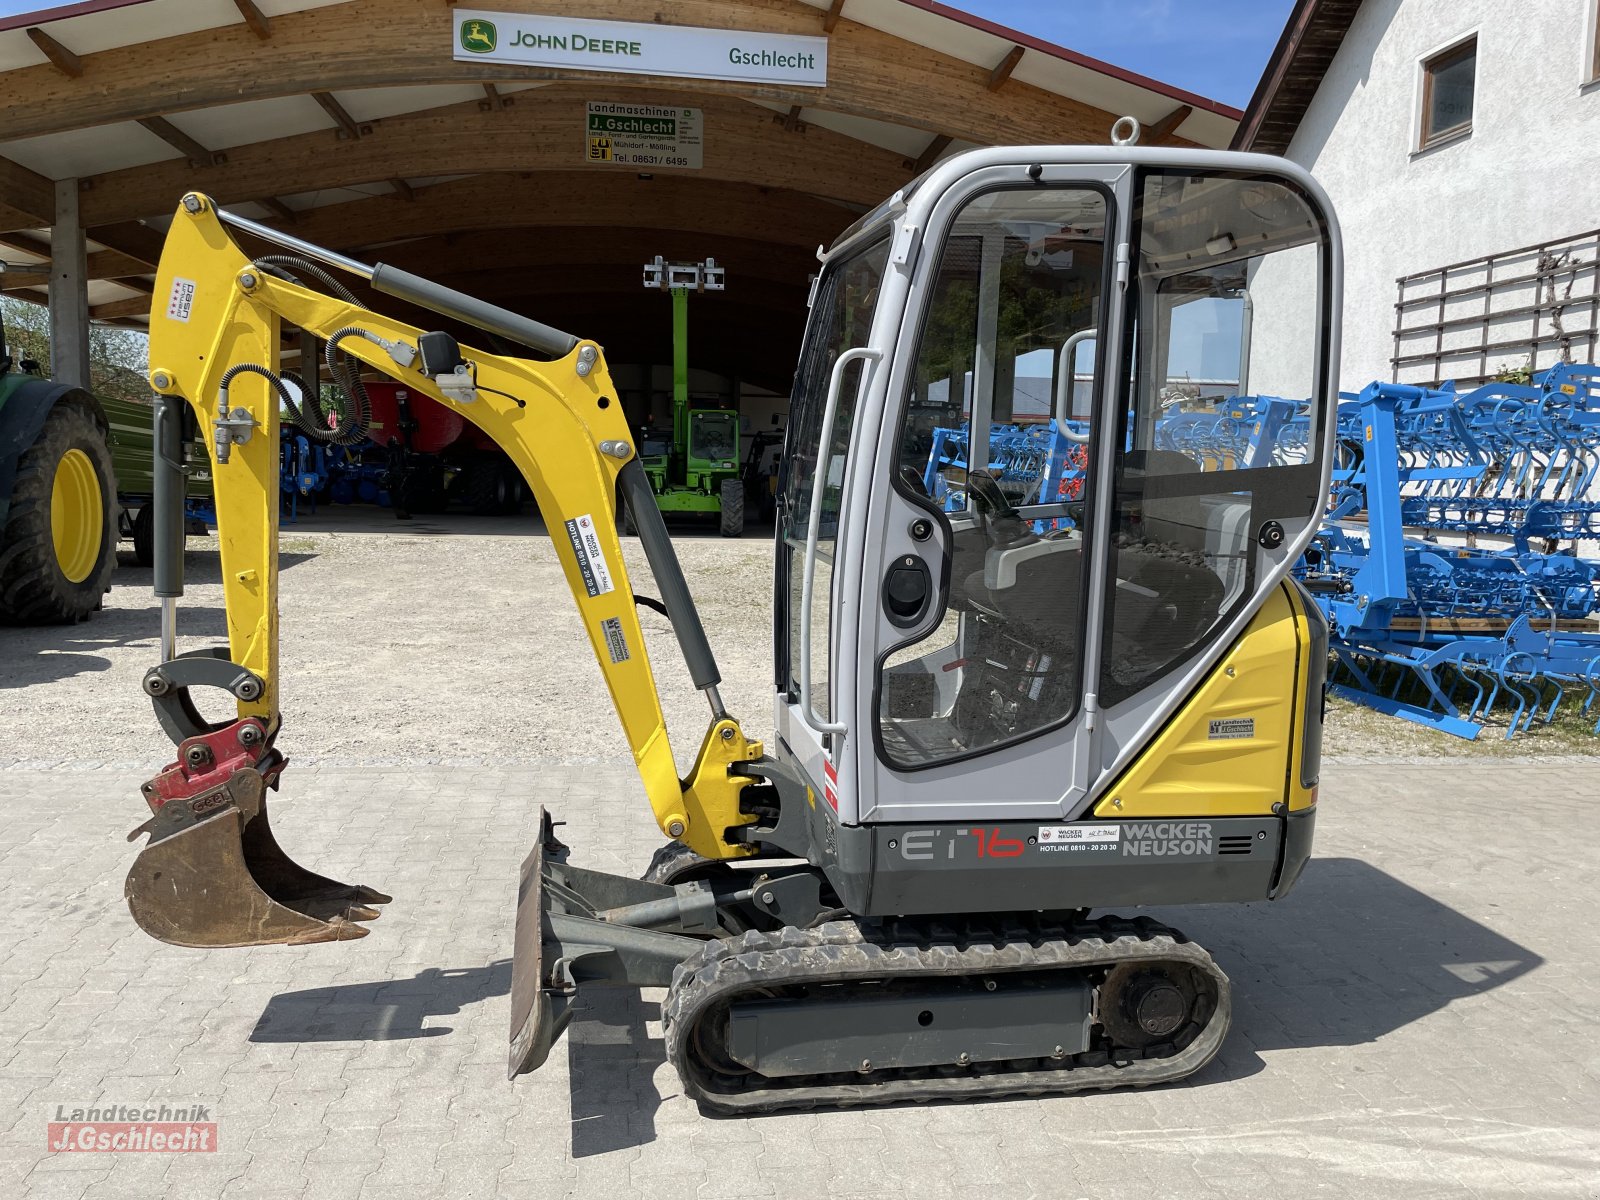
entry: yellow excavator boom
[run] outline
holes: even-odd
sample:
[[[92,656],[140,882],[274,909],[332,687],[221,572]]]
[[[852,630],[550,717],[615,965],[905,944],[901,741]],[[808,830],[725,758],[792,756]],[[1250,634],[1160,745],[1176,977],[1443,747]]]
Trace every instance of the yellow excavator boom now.
[[[180,203],[162,253],[151,319],[149,376],[160,413],[172,413],[163,398],[187,403],[215,462],[214,487],[231,668],[243,673],[244,686],[232,689],[239,719],[257,731],[248,749],[259,765],[279,727],[278,518],[280,409],[293,405],[296,388],[285,383],[277,361],[281,326],[286,322],[466,418],[499,444],[525,478],[546,523],[659,828],[708,859],[748,855],[750,848],[725,840],[723,831],[751,820],[739,811],[739,793],[751,780],[729,769],[762,754],[722,707],[711,679],[712,718],[690,777],[679,779],[616,527],[618,479],[637,454],[600,346],[579,339],[552,361],[510,357],[466,346],[363,307],[310,261],[290,255],[250,257],[237,246],[229,225],[251,230],[252,224],[219,210],[209,198],[192,193]],[[180,747],[179,775],[145,791],[156,819],[171,798],[193,800],[227,755],[202,740],[216,730],[168,725]],[[152,672],[145,685],[160,704],[186,688],[192,665],[172,657],[177,667]],[[447,342],[453,359],[449,371],[429,376],[424,338]],[[318,276],[342,297],[306,285]],[[173,940],[178,923],[166,918],[161,935]]]

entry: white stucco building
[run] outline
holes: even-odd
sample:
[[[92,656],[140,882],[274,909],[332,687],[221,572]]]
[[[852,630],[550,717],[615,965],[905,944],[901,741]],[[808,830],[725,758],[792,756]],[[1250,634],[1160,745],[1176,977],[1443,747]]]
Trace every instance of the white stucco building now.
[[[1597,0],[1299,0],[1241,124],[1234,146],[1284,155],[1310,169],[1331,195],[1344,230],[1346,260],[1342,386],[1352,390],[1373,379],[1476,381],[1508,366],[1548,366],[1564,353],[1577,362],[1596,360],[1600,309],[1600,41]]]

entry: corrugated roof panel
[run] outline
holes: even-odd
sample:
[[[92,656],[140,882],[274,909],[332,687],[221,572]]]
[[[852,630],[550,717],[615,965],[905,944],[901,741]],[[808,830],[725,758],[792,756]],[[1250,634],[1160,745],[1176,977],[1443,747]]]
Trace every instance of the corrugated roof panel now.
[[[806,107],[801,114],[801,121],[914,158],[921,154],[931,136],[928,132],[888,123]]]
[[[0,260],[4,260],[12,271],[44,266],[50,261],[47,257],[31,253],[8,244],[0,245]],[[4,281],[5,275],[0,272],[0,284]],[[33,273],[30,269],[27,273]]]
[[[308,192],[298,192],[281,195],[280,199],[294,209],[303,210],[344,202],[392,194],[393,189],[385,182],[372,183],[322,189]]]
[[[135,122],[113,124],[0,143],[0,154],[39,174],[55,179],[86,176],[181,157],[181,153]]]
[[[474,84],[409,86],[353,90],[333,90],[334,96],[357,122],[378,120],[387,117],[471,101],[485,99],[485,94],[481,86]]]
[[[1230,143],[1237,125],[1237,121],[1221,114],[1206,112],[1197,109],[1179,128],[1179,134],[1202,145],[1214,148],[1225,149]]]
[[[1147,126],[1162,119],[1185,102],[1171,96],[1095,71],[1073,62],[1039,53],[1027,53],[1011,76],[1017,81],[1074,98],[1117,116],[1131,115]],[[1223,147],[1232,136],[1233,120],[1197,107],[1179,129],[1180,135],[1214,147]],[[1109,122],[1103,132],[1103,142],[1110,142]]]
[[[79,55],[241,23],[243,18],[233,0],[148,0],[138,3],[42,23],[41,28],[74,53]],[[26,35],[25,13],[6,21],[16,27],[0,31],[0,71],[43,63],[48,61]],[[257,7],[269,18],[284,13],[327,6],[344,0],[257,0]],[[40,17],[47,17],[52,9],[41,6]]]
[[[246,102],[215,108],[195,110],[175,114],[168,119],[176,126],[209,149],[220,150],[265,140],[320,131],[331,132],[334,127],[330,118],[311,97],[304,95]]]
[[[102,280],[89,280],[87,286],[87,297],[90,306],[126,299],[142,294],[135,290],[124,287],[112,281]]]
[[[849,0],[841,14],[846,18],[907,40],[944,54],[978,64],[992,67],[1004,58],[1013,44],[1010,40],[965,26],[941,16],[904,3],[900,0]]]

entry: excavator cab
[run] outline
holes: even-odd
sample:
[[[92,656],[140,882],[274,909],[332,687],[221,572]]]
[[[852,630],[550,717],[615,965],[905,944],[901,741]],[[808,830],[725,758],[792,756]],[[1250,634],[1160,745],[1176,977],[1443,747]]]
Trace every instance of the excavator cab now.
[[[1329,203],[1305,171],[1266,156],[1114,146],[990,148],[948,158],[862,217],[825,252],[813,288],[775,496],[773,737],[752,741],[722,703],[717,665],[599,346],[381,264],[368,266],[185,197],[163,253],[150,346],[160,445],[182,402],[195,407],[213,454],[230,639],[227,651],[178,657],[172,639],[182,481],[157,482],[157,592],[164,597],[163,658],[145,683],[180,758],[146,787],[151,839],[128,878],[133,915],[154,936],[188,945],[247,945],[356,937],[387,896],[304,872],[283,856],[266,825],[264,796],[279,780],[276,636],[276,425],[280,406],[311,436],[329,437],[313,401],[298,409],[276,365],[280,318],[328,340],[328,363],[362,425],[361,368],[377,369],[460,413],[506,450],[534,491],[665,843],[641,879],[577,867],[544,813],[518,881],[510,1012],[510,1075],[540,1066],[590,987],[664,987],[664,1045],[690,1096],[722,1113],[1154,1085],[1188,1076],[1217,1053],[1231,1021],[1230,982],[1205,950],[1162,923],[1090,910],[1274,899],[1289,893],[1309,857],[1316,811],[1326,627],[1288,572],[1315,532],[1330,482],[1341,255]],[[628,517],[710,722],[686,776],[672,755],[617,534]],[[533,351],[526,359],[493,354],[364,309],[323,267]],[[230,692],[239,718],[207,726],[187,698],[202,683]],[[248,257],[235,233],[290,251]]]
[[[1338,261],[1328,212],[1306,179],[1277,171],[1210,167],[1112,148],[1059,158],[1009,150],[963,156],[959,171],[939,169],[863,220],[827,254],[797,379],[779,508],[776,730],[845,827],[892,826],[905,821],[1065,821],[1092,814],[1173,816],[1171,795],[1112,795],[1117,777],[1156,739],[1266,605],[1304,609],[1283,582],[1323,508]],[[1216,733],[1163,768],[1187,787],[1217,788],[1199,812],[1246,811],[1245,794],[1273,794],[1284,764],[1263,756],[1258,779],[1240,751],[1289,743],[1290,687],[1275,716],[1264,694],[1232,701]],[[975,904],[927,869],[911,887],[919,903]],[[1264,432],[1265,396],[1290,413]]]

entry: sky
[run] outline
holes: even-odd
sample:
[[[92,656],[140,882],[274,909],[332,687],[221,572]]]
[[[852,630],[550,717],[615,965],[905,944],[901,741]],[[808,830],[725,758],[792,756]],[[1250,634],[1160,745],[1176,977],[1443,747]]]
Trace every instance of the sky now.
[[[1249,99],[1293,7],[1293,0],[946,0],[967,11],[1099,59],[1242,109]]]
[[[1247,102],[1287,18],[1293,0],[945,0],[972,13],[1091,56],[1240,108]],[[0,0],[0,17],[54,7],[67,0]],[[493,0],[481,0],[481,7],[494,8]]]

